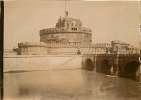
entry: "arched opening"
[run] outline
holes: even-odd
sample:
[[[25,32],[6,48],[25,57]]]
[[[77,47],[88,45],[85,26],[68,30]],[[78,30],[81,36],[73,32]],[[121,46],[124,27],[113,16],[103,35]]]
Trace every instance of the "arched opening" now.
[[[85,69],[88,70],[93,71],[94,69],[94,65],[91,59],[86,59],[85,62]]]
[[[109,61],[105,59],[102,61],[102,69],[101,67],[102,73],[108,74],[111,74],[111,66],[110,61]]]
[[[132,62],[128,62],[125,66],[124,70],[124,74],[123,72],[124,76],[130,78],[135,79],[136,77],[136,73],[139,67],[139,62],[135,61],[130,61]]]

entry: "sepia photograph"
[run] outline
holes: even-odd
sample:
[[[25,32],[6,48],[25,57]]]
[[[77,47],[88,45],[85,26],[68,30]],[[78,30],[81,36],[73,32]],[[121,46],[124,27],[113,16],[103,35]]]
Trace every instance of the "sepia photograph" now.
[[[139,0],[132,1],[128,0],[56,0],[5,0],[0,2],[2,6],[0,10],[1,16],[1,21],[3,21],[3,55],[2,80],[0,84],[2,84],[2,100],[141,100],[141,1]]]

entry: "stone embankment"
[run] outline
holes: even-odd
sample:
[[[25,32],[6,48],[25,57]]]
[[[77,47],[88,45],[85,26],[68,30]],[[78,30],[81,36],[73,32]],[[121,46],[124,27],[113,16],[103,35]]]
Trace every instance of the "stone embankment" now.
[[[22,55],[18,56],[5,56],[4,59],[4,72],[26,71],[41,70],[52,70],[56,69],[54,70],[63,69],[76,69],[81,68],[82,58],[82,56],[80,55],[45,55],[47,56],[41,55],[37,56],[33,55]]]

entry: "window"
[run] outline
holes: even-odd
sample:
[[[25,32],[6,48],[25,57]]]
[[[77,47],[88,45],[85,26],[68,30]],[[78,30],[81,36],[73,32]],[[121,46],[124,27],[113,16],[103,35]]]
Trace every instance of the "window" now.
[[[72,30],[77,30],[77,28],[72,28]]]

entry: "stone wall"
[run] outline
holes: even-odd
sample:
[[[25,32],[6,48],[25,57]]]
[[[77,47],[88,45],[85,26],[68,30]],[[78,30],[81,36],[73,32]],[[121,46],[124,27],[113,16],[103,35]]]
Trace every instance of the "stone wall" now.
[[[51,33],[43,34],[41,35],[40,33],[40,42],[49,43],[54,42],[56,42],[60,43],[58,42],[65,43],[65,42],[68,43],[70,42],[70,43],[74,42],[84,44],[91,44],[92,41],[91,34],[80,32],[61,32],[59,33]]]
[[[80,55],[53,55],[41,56],[37,55],[39,56],[31,55],[33,56],[29,55],[28,56],[26,55],[20,55],[16,56],[8,56],[4,57],[4,72],[21,71],[25,71],[42,70],[50,70],[57,69],[55,70],[66,69],[76,69],[81,68],[82,58]]]
[[[30,46],[26,47],[21,47],[20,50],[20,55],[42,55],[47,54],[47,48],[38,46]]]

